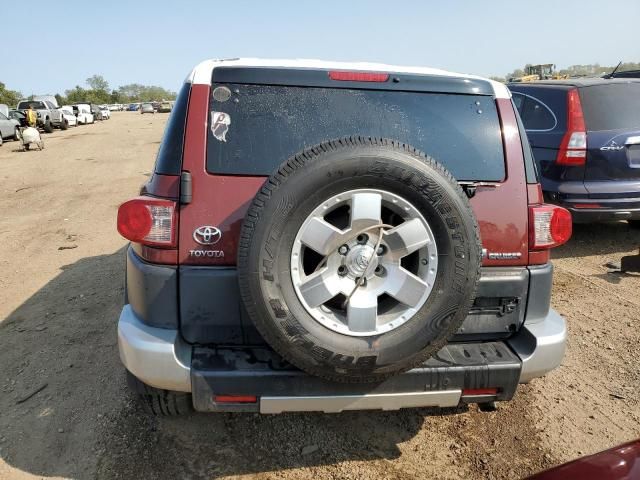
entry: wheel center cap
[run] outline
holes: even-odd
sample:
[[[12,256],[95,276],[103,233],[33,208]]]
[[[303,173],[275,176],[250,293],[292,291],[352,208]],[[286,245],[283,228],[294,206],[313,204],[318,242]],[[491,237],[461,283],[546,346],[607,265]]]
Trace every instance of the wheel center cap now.
[[[346,265],[351,275],[355,277],[363,276],[370,262],[373,264],[369,269],[369,276],[373,275],[375,268],[377,267],[378,261],[377,255],[375,255],[373,247],[369,245],[358,245],[350,250],[346,258]]]

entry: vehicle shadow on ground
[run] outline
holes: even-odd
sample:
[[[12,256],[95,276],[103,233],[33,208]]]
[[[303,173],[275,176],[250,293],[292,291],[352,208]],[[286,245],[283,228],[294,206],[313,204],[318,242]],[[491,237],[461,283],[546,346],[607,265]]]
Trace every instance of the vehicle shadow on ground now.
[[[640,246],[640,229],[631,228],[626,221],[619,222],[586,224],[574,224],[572,237],[566,244],[552,251],[552,259],[582,257],[600,255],[611,255],[611,260],[616,261],[626,252],[637,251]]]
[[[329,465],[348,460],[370,460],[396,458],[401,454],[397,445],[414,437],[420,429],[430,427],[428,416],[459,414],[467,409],[432,410],[426,409],[395,412],[346,413],[333,415],[301,414],[262,416],[255,414],[196,414],[179,418],[152,418],[142,412],[126,387],[124,372],[117,355],[116,322],[122,305],[125,252],[121,249],[113,254],[84,258],[69,265],[0,323],[0,458],[11,468],[41,476],[57,476],[76,479],[109,478],[192,478],[267,472],[304,466]]]

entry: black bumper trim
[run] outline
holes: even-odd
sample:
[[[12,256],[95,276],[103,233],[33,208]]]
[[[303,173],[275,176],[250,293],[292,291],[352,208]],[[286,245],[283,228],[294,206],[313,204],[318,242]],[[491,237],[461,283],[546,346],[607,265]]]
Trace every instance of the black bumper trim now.
[[[288,364],[272,351],[263,347],[245,348],[211,348],[195,347],[193,351],[191,375],[194,408],[199,411],[259,411],[259,404],[217,404],[214,400],[214,395],[243,395],[276,397],[281,396],[323,396],[421,392],[460,389],[499,388],[495,400],[505,401],[512,398],[519,382],[521,361],[504,342],[485,342],[481,343],[453,343],[446,346],[436,355],[419,367],[376,384],[346,384],[333,382],[309,375]]]

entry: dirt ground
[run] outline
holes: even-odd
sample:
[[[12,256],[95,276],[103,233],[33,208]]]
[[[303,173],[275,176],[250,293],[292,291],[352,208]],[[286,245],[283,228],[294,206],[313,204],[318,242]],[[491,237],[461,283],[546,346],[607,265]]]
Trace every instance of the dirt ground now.
[[[150,172],[167,115],[143,115],[121,111],[107,121],[45,136],[45,151],[20,153],[14,141],[0,146],[0,428],[0,479],[52,478],[191,478],[296,479],[519,478],[562,462],[640,437],[640,354],[640,276],[609,273],[604,264],[638,248],[640,234],[623,223],[578,227],[571,242],[554,253],[555,275],[553,305],[568,321],[570,335],[565,362],[560,369],[519,389],[515,399],[491,413],[479,412],[475,407],[445,410],[266,416],[239,414],[195,414],[185,418],[157,419],[144,416],[128,392],[116,345],[116,320],[122,304],[125,242],[115,231],[116,206],[135,194]]]

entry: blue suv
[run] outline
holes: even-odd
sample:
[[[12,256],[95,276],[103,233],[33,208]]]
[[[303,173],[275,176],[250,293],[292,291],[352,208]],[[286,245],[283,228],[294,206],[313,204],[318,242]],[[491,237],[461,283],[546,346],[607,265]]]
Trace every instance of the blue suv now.
[[[640,226],[640,79],[618,79],[585,78],[581,79],[539,81],[528,84],[508,84],[528,136],[539,171],[544,194],[548,201],[561,205],[571,211],[575,222],[605,221],[625,219],[634,226]]]

